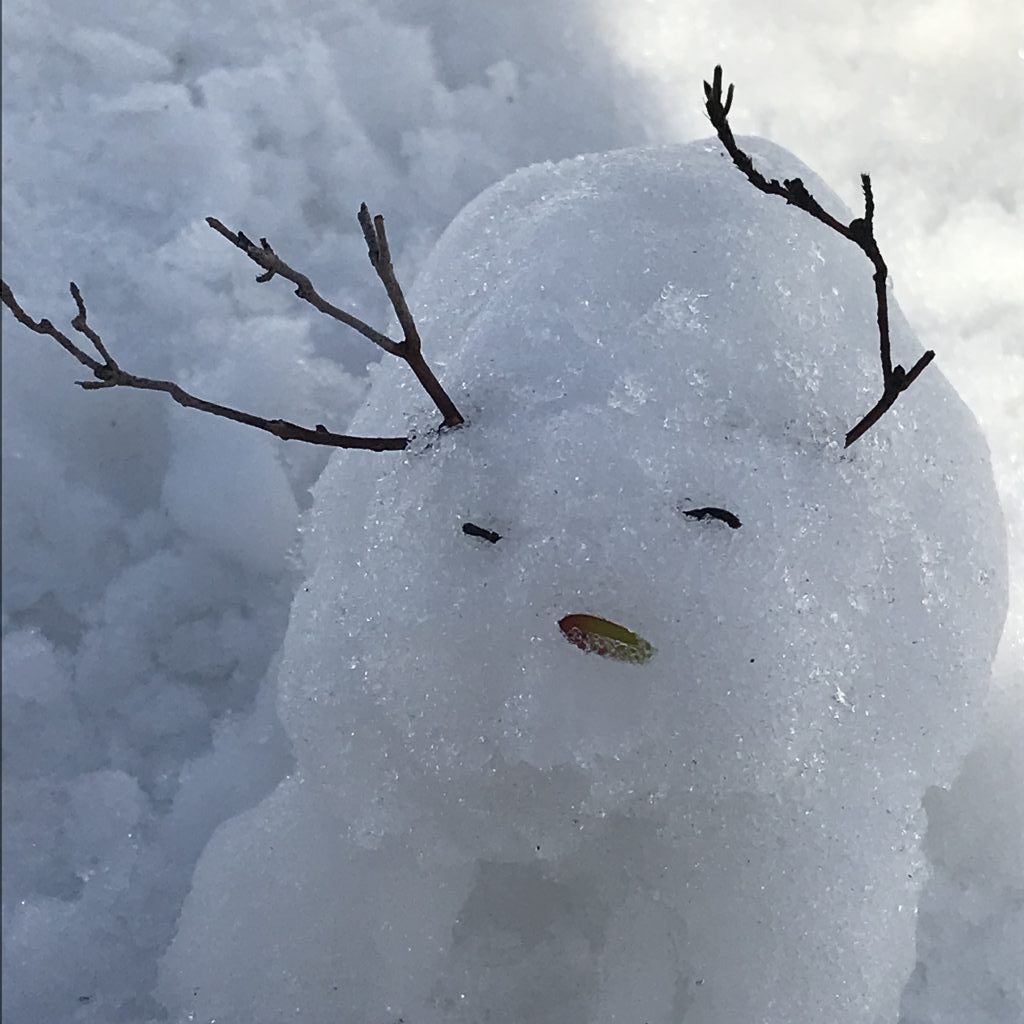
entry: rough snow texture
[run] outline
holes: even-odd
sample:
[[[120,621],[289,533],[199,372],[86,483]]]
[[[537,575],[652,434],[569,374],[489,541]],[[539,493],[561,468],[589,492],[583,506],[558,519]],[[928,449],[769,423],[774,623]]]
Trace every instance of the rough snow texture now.
[[[410,425],[421,441],[395,458],[338,455],[320,479],[304,552],[312,574],[294,603],[280,679],[279,711],[294,748],[297,769],[264,803],[221,828],[203,856],[162,976],[161,996],[179,1019],[454,1022],[861,1024],[894,1021],[914,962],[926,791],[951,782],[976,733],[1006,604],[1006,546],[985,444],[973,417],[934,366],[863,441],[844,454],[841,436],[876,399],[880,377],[869,266],[861,253],[798,211],[754,191],[712,141],[659,150],[631,150],[526,169],[486,192],[457,218],[421,271],[415,297],[435,365],[471,423],[437,438],[435,410],[397,365],[381,364],[354,431]],[[556,620],[573,611],[604,616],[635,630],[658,649],[648,664],[632,665],[580,652],[560,635]],[[777,146],[748,140],[769,176],[800,175],[827,208],[842,205],[813,174]],[[922,349],[893,305],[893,355],[909,366]],[[681,516],[680,507],[725,506],[744,522],[740,529]],[[467,520],[502,534],[495,545],[462,534]]]

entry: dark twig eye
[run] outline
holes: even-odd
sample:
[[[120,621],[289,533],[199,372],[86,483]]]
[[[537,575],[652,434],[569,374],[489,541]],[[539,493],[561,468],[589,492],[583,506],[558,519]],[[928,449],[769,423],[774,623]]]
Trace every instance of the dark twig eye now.
[[[710,518],[721,521],[733,529],[739,529],[742,524],[738,517],[730,511],[716,507],[701,507],[703,508],[688,509],[678,508],[683,515],[699,520]]]
[[[467,535],[480,538],[492,543],[496,543],[501,539],[501,535],[493,531],[488,530],[468,521],[462,524],[462,532]]]

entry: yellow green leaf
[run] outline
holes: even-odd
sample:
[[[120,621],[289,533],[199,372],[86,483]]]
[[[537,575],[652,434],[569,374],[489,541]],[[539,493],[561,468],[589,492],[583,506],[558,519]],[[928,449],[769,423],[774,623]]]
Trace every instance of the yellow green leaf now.
[[[579,613],[568,615],[559,620],[559,627],[564,637],[581,650],[617,660],[638,663],[646,662],[655,652],[655,648],[646,640],[620,624],[592,615]]]

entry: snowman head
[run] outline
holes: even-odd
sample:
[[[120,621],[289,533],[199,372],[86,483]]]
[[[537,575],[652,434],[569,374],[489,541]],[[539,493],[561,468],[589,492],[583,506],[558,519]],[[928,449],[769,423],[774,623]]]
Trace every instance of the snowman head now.
[[[999,536],[977,537],[975,509],[995,504],[978,427],[940,374],[892,411],[871,442],[843,453],[841,436],[877,383],[873,295],[862,255],[814,221],[749,189],[715,144],[587,157],[519,172],[472,203],[441,240],[416,285],[423,331],[441,349],[435,360],[471,422],[465,429],[426,439],[390,463],[339,461],[322,486],[314,543],[332,564],[339,647],[355,653],[338,693],[364,692],[415,752],[445,765],[480,764],[495,755],[544,767],[636,752],[655,738],[708,763],[728,786],[801,775],[828,751],[855,745],[860,717],[883,716],[886,743],[872,737],[872,764],[891,753],[904,770],[943,778],[961,743],[919,741],[953,709],[975,704],[985,671],[961,666],[965,631],[975,630],[1001,556]],[[624,626],[657,649],[643,664],[600,657],[567,643],[558,623],[567,615],[591,615]],[[404,407],[426,427],[431,413],[415,392],[381,368],[363,417],[373,423]],[[841,205],[813,174],[775,146],[750,143],[768,175],[799,175],[834,207]],[[897,309],[892,315],[894,350],[913,352],[916,344]],[[467,522],[501,537],[495,543],[462,531]],[[297,732],[315,729],[298,706]],[[335,486],[344,517],[329,511]],[[736,518],[693,513],[711,507]]]

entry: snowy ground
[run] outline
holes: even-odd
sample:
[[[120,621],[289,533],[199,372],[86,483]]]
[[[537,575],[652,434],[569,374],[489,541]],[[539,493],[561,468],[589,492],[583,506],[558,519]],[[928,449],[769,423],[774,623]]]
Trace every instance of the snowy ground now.
[[[270,240],[340,304],[381,325],[388,315],[353,216],[361,199],[386,212],[401,276],[410,281],[447,223],[479,191],[521,165],[591,151],[707,136],[699,82],[719,60],[738,89],[733,125],[791,148],[854,206],[859,171],[873,172],[878,232],[904,313],[985,429],[1009,534],[1010,607],[983,735],[951,789],[928,792],[925,848],[932,866],[917,927],[918,965],[902,996],[905,1024],[1018,1021],[1024,1009],[1017,970],[1024,941],[1023,769],[1019,738],[1024,722],[1024,376],[1023,218],[1024,18],[1013,4],[834,4],[722,4],[589,2],[461,5],[453,2],[148,4],[126,13],[123,5],[9,2],[3,8],[4,275],[30,313],[60,321],[69,317],[68,278],[82,286],[93,322],[128,369],[175,378],[216,400],[342,430],[358,405],[372,348],[301,309],[285,288],[255,286],[251,268],[201,221],[208,214]],[[8,1021],[149,1021],[165,1016],[154,986],[199,856],[216,826],[261,800],[292,769],[292,750],[274,711],[276,663],[302,571],[297,560],[299,521],[327,457],[179,409],[153,395],[85,394],[70,383],[82,375],[55,345],[22,332],[5,314],[3,355],[4,673],[4,1012]]]

